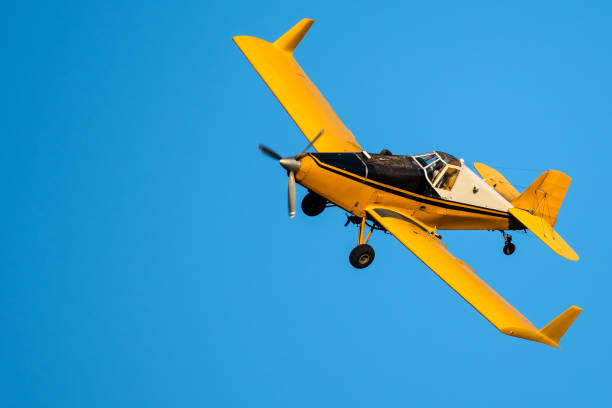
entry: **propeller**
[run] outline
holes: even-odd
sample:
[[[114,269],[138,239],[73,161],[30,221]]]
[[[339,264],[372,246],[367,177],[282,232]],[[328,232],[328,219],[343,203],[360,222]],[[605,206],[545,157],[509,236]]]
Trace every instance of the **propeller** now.
[[[260,144],[258,147],[261,152],[270,157],[274,159],[278,160],[282,159],[282,156],[281,156],[273,150],[265,146]]]
[[[289,171],[288,176],[288,203],[289,217],[294,219],[296,212],[296,195],[295,176],[293,171]]]
[[[325,130],[323,127],[319,132],[313,139],[306,147],[302,152],[302,154],[306,152],[310,147],[314,145],[314,144],[323,134]]]
[[[296,198],[295,175],[299,170],[300,166],[300,161],[296,158],[306,152],[323,134],[325,130],[322,128],[319,132],[305,148],[300,155],[282,158],[282,156],[270,148],[260,144],[258,148],[264,154],[276,160],[278,160],[282,167],[286,169],[288,173],[288,209],[290,218],[294,218],[296,213]]]
[[[284,158],[273,150],[263,145],[259,145],[259,150],[267,156],[279,161],[280,165],[288,171],[288,209],[290,218],[294,218],[296,213],[296,197],[295,174],[300,169],[300,163],[295,156]]]

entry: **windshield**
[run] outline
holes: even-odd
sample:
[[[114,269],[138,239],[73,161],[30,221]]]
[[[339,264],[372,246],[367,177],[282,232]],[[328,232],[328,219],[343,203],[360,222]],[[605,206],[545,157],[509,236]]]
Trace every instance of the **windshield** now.
[[[438,159],[438,156],[434,153],[428,153],[428,154],[417,156],[415,157],[417,161],[421,164],[422,167],[426,167],[431,164],[436,160]]]
[[[418,155],[413,157],[425,171],[427,177],[432,184],[437,188],[449,191],[451,190],[457,178],[460,169],[454,167],[461,167],[462,165],[460,160],[453,156],[447,153],[439,151],[434,152]]]
[[[461,163],[460,160],[455,157],[454,156],[444,152],[438,151],[434,152],[437,153],[440,158],[450,165],[461,167]]]
[[[413,156],[416,161],[424,168],[430,165],[439,159],[445,163],[453,166],[462,167],[461,161],[454,156],[450,154],[444,152],[438,151],[434,151],[436,152],[427,153]]]
[[[446,172],[441,176],[436,188],[444,189],[445,190],[450,191],[453,187],[458,175],[459,171],[458,169],[451,167],[447,167]]]

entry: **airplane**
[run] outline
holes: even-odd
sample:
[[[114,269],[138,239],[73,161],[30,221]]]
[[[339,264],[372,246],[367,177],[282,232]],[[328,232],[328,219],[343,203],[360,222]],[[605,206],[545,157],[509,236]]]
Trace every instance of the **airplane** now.
[[[503,253],[510,256],[515,250],[511,235],[505,231],[529,230],[556,253],[575,262],[580,258],[554,229],[558,212],[572,179],[560,171],[547,170],[520,194],[501,173],[483,163],[473,163],[480,177],[461,160],[440,150],[414,155],[394,155],[386,149],[377,154],[368,152],[362,148],[294,58],[294,51],[314,22],[310,19],[303,19],[273,43],[250,36],[235,36],[233,40],[308,140],[307,148],[295,156],[283,157],[268,147],[259,145],[260,151],[278,161],[288,174],[288,199],[289,215],[293,218],[296,212],[296,182],[309,190],[301,202],[302,211],[309,216],[316,216],[330,206],[337,206],[350,214],[346,222],[358,225],[357,245],[350,253],[349,260],[352,266],[359,269],[369,266],[374,259],[375,251],[368,243],[374,230],[387,231],[396,238],[502,333],[559,348],[559,341],[581,312],[581,308],[573,305],[540,330],[476,275],[473,269],[449,252],[438,230],[500,230],[504,239]],[[312,147],[317,153],[307,152]]]

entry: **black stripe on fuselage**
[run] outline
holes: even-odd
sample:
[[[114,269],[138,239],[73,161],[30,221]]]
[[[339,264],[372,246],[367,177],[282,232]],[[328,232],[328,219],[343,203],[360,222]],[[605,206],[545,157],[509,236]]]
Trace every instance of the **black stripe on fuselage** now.
[[[453,204],[447,201],[443,202],[434,201],[421,196],[395,189],[388,186],[373,183],[366,179],[360,178],[349,173],[339,170],[332,166],[321,163],[314,155],[309,154],[318,166],[324,169],[371,187],[415,201],[443,208],[480,214],[504,218],[510,218],[509,213],[489,209],[485,209],[481,207],[471,207],[467,208]]]

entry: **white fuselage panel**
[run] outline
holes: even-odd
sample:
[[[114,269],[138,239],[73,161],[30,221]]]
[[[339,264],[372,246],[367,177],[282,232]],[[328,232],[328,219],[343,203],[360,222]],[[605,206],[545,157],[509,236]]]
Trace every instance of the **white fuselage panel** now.
[[[506,211],[513,206],[467,166],[463,164],[453,187],[450,191],[436,188],[436,190],[442,198],[453,201],[502,211]]]

